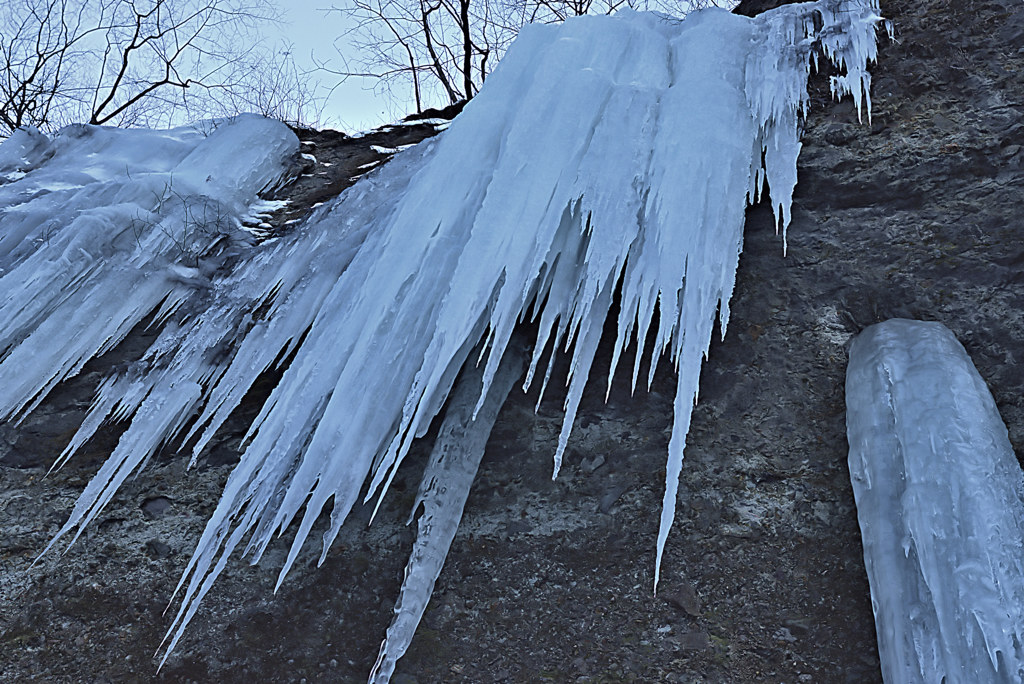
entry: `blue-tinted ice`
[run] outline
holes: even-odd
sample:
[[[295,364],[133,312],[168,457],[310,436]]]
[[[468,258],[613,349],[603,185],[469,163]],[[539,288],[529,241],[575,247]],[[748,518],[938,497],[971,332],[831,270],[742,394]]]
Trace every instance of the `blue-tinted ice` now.
[[[1024,479],[991,393],[951,331],[939,323],[895,319],[870,327],[852,342],[846,387],[849,465],[862,535],[884,679],[889,684],[912,683],[982,684],[992,682],[1021,682],[1024,669]]]

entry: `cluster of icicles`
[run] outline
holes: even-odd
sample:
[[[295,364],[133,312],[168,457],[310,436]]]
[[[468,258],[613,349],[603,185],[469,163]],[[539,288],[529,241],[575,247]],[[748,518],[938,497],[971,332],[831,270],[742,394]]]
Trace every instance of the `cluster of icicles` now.
[[[251,116],[169,131],[125,131],[75,126],[52,139],[22,131],[0,146],[0,362],[0,418],[30,411],[56,384],[114,346],[148,315],[164,326],[140,362],[101,383],[93,408],[58,463],[67,460],[107,420],[131,420],[118,445],[86,489],[59,535],[80,534],[132,472],[169,439],[194,439],[197,456],[264,371],[287,358],[283,375],[246,434],[244,450],[179,585],[185,596],[170,632],[170,650],[237,545],[256,563],[272,538],[303,512],[280,577],[284,577],[328,501],[333,501],[323,555],[369,480],[369,497],[382,496],[413,441],[443,408],[461,369],[480,363],[479,394],[468,421],[482,408],[517,325],[527,319],[538,324],[524,383],[547,382],[551,366],[537,368],[547,349],[563,347],[572,355],[564,423],[553,462],[556,475],[614,297],[620,302],[612,377],[621,351],[633,340],[668,356],[679,375],[654,582],[672,519],[690,415],[717,311],[725,331],[747,207],[767,178],[781,228],[788,224],[810,62],[821,53],[845,73],[832,81],[836,95],[849,94],[870,113],[868,63],[875,58],[876,0],[822,0],[779,8],[752,19],[710,9],[679,19],[629,12],[524,29],[481,92],[442,135],[407,151],[274,240],[258,244],[246,239],[239,222],[260,193],[284,180],[299,143],[283,125]],[[407,628],[385,647],[376,677],[385,680],[412,632]],[[631,380],[637,384],[642,354],[638,353]],[[427,552],[443,560],[447,545]]]

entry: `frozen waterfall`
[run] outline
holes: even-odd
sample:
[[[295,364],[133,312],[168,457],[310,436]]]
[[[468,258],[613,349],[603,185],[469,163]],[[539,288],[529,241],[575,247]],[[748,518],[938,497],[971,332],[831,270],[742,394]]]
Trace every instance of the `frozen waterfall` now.
[[[382,496],[406,453],[443,407],[461,367],[482,362],[479,412],[518,323],[528,319],[539,324],[525,383],[547,382],[551,366],[538,368],[546,349],[563,348],[572,358],[566,412],[552,471],[557,474],[609,310],[619,301],[613,370],[631,339],[669,356],[678,377],[654,582],[673,517],[690,414],[717,312],[724,332],[742,239],[744,211],[767,179],[781,230],[789,221],[808,71],[820,54],[841,68],[832,88],[870,112],[868,63],[874,59],[878,0],[822,0],[781,7],[750,20],[718,9],[692,13],[684,19],[629,12],[525,28],[484,87],[445,133],[399,156],[317,211],[290,233],[253,245],[237,227],[259,191],[279,181],[297,144],[285,126],[253,117],[164,133],[75,127],[49,141],[34,133],[18,133],[0,147],[0,314],[6,323],[0,341],[1,417],[31,409],[55,384],[116,343],[137,323],[154,312],[165,325],[143,359],[103,383],[87,419],[61,459],[69,458],[105,420],[131,420],[115,451],[88,486],[58,537],[82,532],[126,478],[164,442],[187,432],[200,452],[262,372],[283,358],[291,361],[249,430],[244,452],[182,578],[183,604],[170,631],[172,647],[237,546],[256,563],[273,537],[301,518],[280,578],[284,578],[316,520],[331,501],[330,527],[322,542],[325,555],[368,480],[370,496]],[[638,353],[631,382],[640,382]]]

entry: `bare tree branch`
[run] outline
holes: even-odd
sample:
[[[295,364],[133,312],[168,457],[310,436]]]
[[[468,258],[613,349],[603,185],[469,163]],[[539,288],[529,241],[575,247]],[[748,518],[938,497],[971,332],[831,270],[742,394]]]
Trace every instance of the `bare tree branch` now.
[[[0,137],[26,124],[48,129],[68,123],[165,125],[192,116],[224,115],[256,109],[266,114],[291,117],[320,116],[323,101],[315,95],[317,77],[297,71],[288,51],[268,49],[258,32],[259,24],[275,17],[270,0],[4,0],[0,7]]]

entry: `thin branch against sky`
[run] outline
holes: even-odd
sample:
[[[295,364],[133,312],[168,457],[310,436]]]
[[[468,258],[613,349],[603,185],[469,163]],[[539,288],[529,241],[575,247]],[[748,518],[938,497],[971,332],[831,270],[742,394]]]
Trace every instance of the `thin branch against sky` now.
[[[276,51],[267,34],[278,18],[276,0],[7,0],[0,4],[0,136],[24,126],[35,126],[48,133],[72,122],[126,126],[168,127],[194,120],[252,111],[291,122],[317,124],[320,116],[315,74],[299,73],[285,51]]]

